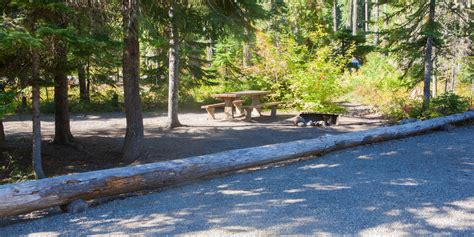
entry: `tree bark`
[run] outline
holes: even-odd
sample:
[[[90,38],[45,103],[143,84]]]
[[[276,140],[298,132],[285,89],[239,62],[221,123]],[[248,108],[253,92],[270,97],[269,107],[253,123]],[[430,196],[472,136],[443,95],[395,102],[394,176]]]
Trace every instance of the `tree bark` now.
[[[329,152],[350,147],[401,138],[414,135],[440,128],[446,124],[474,120],[474,111],[469,111],[464,113],[396,126],[382,127],[370,130],[304,140],[234,150],[176,160],[88,172],[61,176],[40,180],[0,186],[0,217],[12,216],[50,207],[66,204],[77,199],[90,199],[158,187],[168,186],[172,184],[237,170],[247,168],[304,157],[325,154]]]
[[[174,0],[169,8],[168,13],[170,21],[169,28],[169,36],[170,34],[169,42],[170,46],[168,54],[169,62],[169,73],[168,108],[167,129],[171,129],[182,125],[181,124],[178,119],[179,85],[180,80],[179,61],[179,39],[175,13],[176,7],[176,0]]]
[[[85,66],[82,64],[80,64],[77,69],[78,73],[79,89],[80,97],[80,101],[84,103],[86,103],[90,101],[88,92],[87,87],[87,82]]]
[[[209,44],[206,48],[206,59],[209,63],[211,62],[214,55],[213,44],[213,40],[211,39],[208,40]]]
[[[452,77],[450,83],[451,83],[450,88],[453,93],[455,92],[456,80],[456,75],[459,71],[460,73],[460,64],[456,62],[453,67],[453,72]]]
[[[369,30],[369,1],[367,0],[365,0],[364,5],[364,31],[367,33]]]
[[[86,97],[90,100],[91,83],[91,79],[90,66],[90,61],[87,62],[86,71]]]
[[[333,0],[332,12],[333,22],[333,32],[337,32],[338,28],[337,13],[337,8],[338,4],[337,0]]]
[[[436,64],[437,63],[433,62],[433,73],[432,80],[433,78],[432,87],[432,96],[433,98],[437,96],[437,81],[436,68]]]
[[[0,119],[0,148],[3,145],[6,139],[5,136],[4,128],[3,119]]]
[[[353,5],[352,6],[352,35],[357,35],[357,21],[358,15],[357,11],[358,5],[358,0],[352,0]]]
[[[123,153],[123,159],[128,162],[135,161],[141,154],[143,147],[144,134],[143,121],[143,117],[141,107],[141,101],[139,91],[139,68],[140,64],[139,43],[138,10],[139,0],[123,0],[122,3],[123,28],[124,42],[122,63],[123,71],[123,77],[126,123],[126,132],[125,139],[122,151]]]
[[[54,80],[55,84],[54,88],[55,116],[55,133],[54,142],[57,144],[69,144],[73,142],[73,137],[70,128],[70,116],[68,106],[68,80],[66,71],[67,65],[67,56],[66,45],[62,42],[57,42],[56,53],[56,66],[54,74]]]
[[[243,54],[243,59],[242,64],[245,69],[251,65],[251,52],[249,41],[250,41],[249,32],[248,28],[245,25],[244,30],[244,37],[242,50]]]
[[[352,25],[353,13],[353,1],[355,0],[348,0],[347,8],[348,12],[348,15],[346,23],[346,29],[351,29],[351,28],[353,24]]]
[[[379,43],[379,28],[378,24],[380,11],[379,4],[379,0],[375,0],[374,10],[375,12],[375,16],[374,33],[374,45],[376,45],[376,47]]]
[[[424,78],[423,101],[423,111],[424,111],[429,108],[428,107],[430,102],[430,85],[432,66],[433,61],[432,60],[433,43],[433,39],[431,35],[428,35],[425,49],[424,70]],[[435,5],[436,1],[434,0],[430,0],[428,24],[432,24],[434,20],[435,10]]]
[[[32,116],[33,131],[32,154],[32,164],[35,175],[37,179],[41,179],[46,178],[42,166],[41,141],[41,131],[40,108],[40,98],[39,75],[39,56],[35,50],[32,54]]]

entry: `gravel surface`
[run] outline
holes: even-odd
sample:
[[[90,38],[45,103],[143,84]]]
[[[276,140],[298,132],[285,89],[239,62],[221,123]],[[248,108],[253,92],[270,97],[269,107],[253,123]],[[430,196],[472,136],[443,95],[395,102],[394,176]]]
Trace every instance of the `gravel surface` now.
[[[162,130],[166,122],[166,113],[144,113],[145,140],[144,144],[145,153],[137,163],[143,163],[161,161],[213,153],[227,150],[271,144],[303,139],[309,139],[328,134],[335,134],[363,130],[380,126],[384,121],[379,118],[364,114],[360,117],[351,115],[342,117],[339,126],[333,126],[325,128],[316,128],[312,127],[300,128],[293,125],[291,119],[296,114],[279,113],[276,119],[268,116],[256,118],[251,122],[244,122],[241,118],[235,121],[208,120],[206,112],[183,112],[179,116],[181,122],[186,126],[167,131]],[[123,113],[105,113],[101,114],[75,115],[71,116],[71,130],[76,139],[93,155],[92,160],[98,160],[106,157],[109,161],[120,160],[126,122]],[[52,141],[54,134],[54,117],[50,115],[43,115],[42,130],[45,149],[43,153],[46,163],[62,160],[64,156],[73,157],[84,157],[84,154],[73,149],[66,149],[56,146],[51,148],[47,141]],[[7,119],[4,124],[7,140],[25,141],[24,147],[30,147],[31,123],[29,115],[16,115]],[[64,165],[66,169],[72,162],[66,160]],[[223,117],[222,111],[218,111],[217,118]],[[47,174],[56,174],[53,169]],[[84,171],[75,169],[70,172]],[[356,109],[348,108],[352,111],[357,111]]]
[[[34,220],[20,222],[1,228],[0,235],[83,235],[134,234],[161,235],[165,234],[223,236],[231,234],[242,235],[307,234],[413,235],[442,234],[464,236],[474,236],[474,125],[455,128],[452,132],[437,132],[426,135],[337,151],[318,158],[264,169],[243,172],[196,182],[147,195],[109,202],[79,214],[60,214]]]

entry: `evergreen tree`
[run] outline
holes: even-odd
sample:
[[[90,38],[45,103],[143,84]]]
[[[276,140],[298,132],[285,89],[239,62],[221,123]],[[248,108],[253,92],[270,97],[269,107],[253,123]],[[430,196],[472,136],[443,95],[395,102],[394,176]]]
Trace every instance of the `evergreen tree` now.
[[[123,28],[123,54],[122,63],[125,105],[125,113],[127,122],[125,139],[122,151],[124,160],[129,162],[134,161],[142,154],[144,135],[143,118],[141,105],[139,81],[140,77],[140,58],[139,39],[140,35],[139,26],[139,0],[122,0],[122,12],[123,20],[122,24]]]

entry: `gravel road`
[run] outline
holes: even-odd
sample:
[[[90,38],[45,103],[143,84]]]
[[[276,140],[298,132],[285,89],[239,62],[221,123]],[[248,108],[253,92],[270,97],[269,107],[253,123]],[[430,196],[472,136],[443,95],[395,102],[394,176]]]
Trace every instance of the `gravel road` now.
[[[146,195],[113,201],[79,214],[60,214],[0,227],[0,235],[97,235],[120,234],[171,235],[193,235],[226,236],[230,234],[242,235],[311,234],[409,235],[445,234],[463,236],[474,236],[474,125],[457,128],[450,132],[437,132],[426,135],[338,151],[310,160],[204,180]]]

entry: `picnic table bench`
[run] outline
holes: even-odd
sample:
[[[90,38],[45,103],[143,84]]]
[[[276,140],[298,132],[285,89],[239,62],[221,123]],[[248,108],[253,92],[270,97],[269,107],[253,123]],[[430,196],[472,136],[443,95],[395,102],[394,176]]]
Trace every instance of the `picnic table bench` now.
[[[237,109],[240,114],[244,114],[244,110],[245,112],[246,120],[250,119],[252,111],[256,111],[257,115],[261,115],[261,109],[265,107],[270,107],[272,110],[271,116],[276,116],[276,108],[280,102],[273,102],[262,104],[260,102],[260,97],[267,95],[270,92],[266,91],[247,90],[247,91],[230,92],[228,93],[214,94],[213,97],[223,100],[225,102],[214,104],[201,106],[201,108],[206,109],[208,113],[210,118],[215,119],[214,112],[216,107],[224,107],[224,120],[231,120],[234,118],[233,105]],[[244,96],[251,97],[252,102],[251,105],[242,107],[243,100],[239,99]]]
[[[270,103],[266,103],[255,105],[247,106],[243,106],[243,108],[245,111],[245,120],[251,120],[251,116],[253,109],[257,109],[261,114],[261,108],[267,108],[267,107],[271,108],[271,112],[270,116],[275,118],[278,105],[282,103],[283,102],[268,102]]]
[[[207,112],[209,117],[210,118],[215,120],[215,108],[225,107],[225,102],[221,102],[223,103],[218,103],[206,105],[201,106],[202,109],[206,109]],[[244,100],[233,100],[232,103],[240,114],[242,114],[244,113],[242,107]]]

